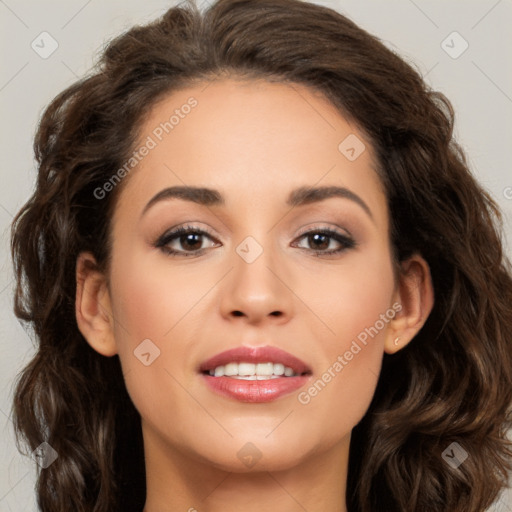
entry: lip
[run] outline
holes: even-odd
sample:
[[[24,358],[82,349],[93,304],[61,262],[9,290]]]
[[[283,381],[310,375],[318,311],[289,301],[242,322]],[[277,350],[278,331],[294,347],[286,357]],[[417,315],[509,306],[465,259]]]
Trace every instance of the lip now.
[[[310,375],[305,375],[293,377],[282,377],[274,379],[249,381],[235,379],[228,377],[215,377],[203,374],[201,376],[205,381],[206,385],[214,392],[223,396],[242,402],[256,403],[269,402],[291,393],[295,391],[307,383],[311,377]]]
[[[262,347],[249,347],[243,346],[233,349],[227,350],[212,357],[200,365],[199,370],[207,386],[214,392],[223,396],[242,402],[256,403],[269,402],[291,393],[306,384],[311,378],[311,369],[301,360],[289,353],[275,347],[268,346]],[[235,379],[228,377],[215,377],[208,374],[210,369],[232,362],[264,363],[264,362],[280,363],[293,369],[298,375],[293,377],[282,377],[264,380],[249,380]]]

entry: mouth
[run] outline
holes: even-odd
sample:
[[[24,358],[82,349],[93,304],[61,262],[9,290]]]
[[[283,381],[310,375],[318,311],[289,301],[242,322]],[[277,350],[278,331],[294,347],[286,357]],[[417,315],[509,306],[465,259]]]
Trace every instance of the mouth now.
[[[268,402],[291,393],[304,385],[309,379],[312,374],[311,369],[302,361],[289,353],[271,346],[261,347],[242,347],[220,353],[201,364],[199,371],[203,376],[208,387],[216,393],[229,398],[244,402]]]

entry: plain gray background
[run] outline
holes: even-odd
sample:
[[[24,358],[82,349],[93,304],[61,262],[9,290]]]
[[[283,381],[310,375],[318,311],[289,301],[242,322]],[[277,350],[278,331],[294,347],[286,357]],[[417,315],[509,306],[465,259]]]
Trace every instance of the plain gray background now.
[[[44,1],[0,0],[0,37],[3,51],[0,73],[1,136],[0,199],[0,426],[0,512],[36,511],[33,488],[35,472],[31,458],[20,456],[16,449],[10,417],[13,381],[17,373],[31,358],[32,342],[12,313],[13,280],[9,251],[9,226],[13,216],[30,196],[36,174],[32,150],[32,140],[41,111],[55,95],[86,73],[107,41],[134,24],[150,21],[178,2],[159,0],[142,1],[100,0]],[[335,9],[348,16],[416,66],[431,86],[447,95],[456,110],[456,137],[466,151],[472,172],[499,203],[505,216],[504,235],[510,257],[512,238],[512,46],[512,0],[451,1],[435,0],[324,0],[315,2]],[[512,511],[512,494],[509,489],[492,509],[496,512]],[[51,44],[58,44],[57,50],[45,59],[40,54],[51,50]],[[201,0],[198,5],[205,6],[207,0]]]

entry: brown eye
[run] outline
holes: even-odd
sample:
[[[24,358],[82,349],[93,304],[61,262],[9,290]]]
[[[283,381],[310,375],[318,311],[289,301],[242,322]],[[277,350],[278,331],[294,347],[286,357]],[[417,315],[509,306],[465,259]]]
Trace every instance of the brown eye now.
[[[202,253],[204,249],[203,245],[205,237],[206,238],[213,241],[212,237],[205,231],[201,229],[184,226],[162,235],[154,245],[170,255],[193,256]]]
[[[356,243],[353,239],[346,235],[330,229],[323,229],[319,230],[313,230],[303,234],[298,238],[305,239],[310,248],[319,255],[327,255],[340,253],[348,249],[355,247]],[[333,241],[335,248],[332,247]],[[336,243],[338,246],[336,249]]]

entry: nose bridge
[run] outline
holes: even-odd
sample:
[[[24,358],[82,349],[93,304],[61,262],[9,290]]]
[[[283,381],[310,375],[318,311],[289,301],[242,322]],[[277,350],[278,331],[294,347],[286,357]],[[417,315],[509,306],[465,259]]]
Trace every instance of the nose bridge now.
[[[234,258],[236,287],[247,295],[247,299],[251,297],[256,300],[259,295],[261,301],[274,293],[278,291],[275,275],[269,270],[275,267],[275,249],[274,245],[271,241],[271,234],[259,234],[258,239],[254,236],[250,235],[244,238],[235,248],[236,257]]]
[[[273,232],[266,230],[262,227],[258,234],[246,236],[234,249],[233,260],[233,269],[229,283],[223,293],[222,304],[223,314],[235,316],[245,315],[252,321],[260,320],[270,315],[275,316],[287,316],[291,314],[291,292],[285,285],[286,275],[280,276],[283,272],[276,244],[273,240]]]

